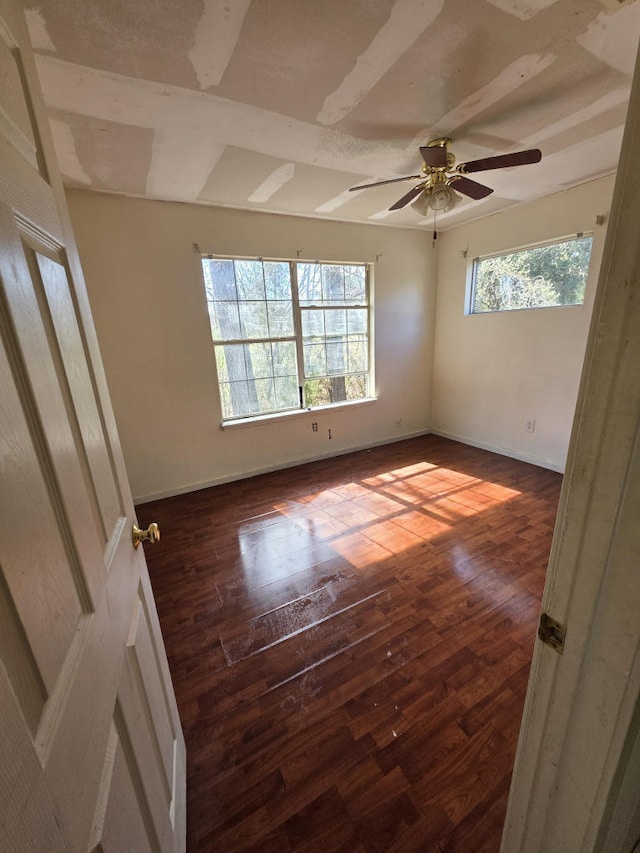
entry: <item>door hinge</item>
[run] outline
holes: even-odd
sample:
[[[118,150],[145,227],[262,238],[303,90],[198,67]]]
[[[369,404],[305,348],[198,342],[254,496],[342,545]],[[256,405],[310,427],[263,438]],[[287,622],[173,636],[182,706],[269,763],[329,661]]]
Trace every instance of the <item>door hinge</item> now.
[[[538,635],[539,639],[552,648],[559,654],[563,653],[566,634],[566,627],[551,617],[547,614],[543,612],[540,617],[538,629]]]

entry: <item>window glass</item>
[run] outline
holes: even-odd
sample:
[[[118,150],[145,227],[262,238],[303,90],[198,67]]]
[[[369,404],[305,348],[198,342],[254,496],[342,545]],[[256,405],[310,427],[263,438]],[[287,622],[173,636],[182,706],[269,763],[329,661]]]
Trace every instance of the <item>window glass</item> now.
[[[478,313],[580,304],[583,304],[592,245],[592,236],[586,236],[523,249],[517,251],[474,260],[471,305],[471,313]]]
[[[370,394],[369,317],[369,285],[366,265],[206,258],[202,260],[204,285],[210,320],[222,409],[223,421],[306,407],[314,407],[367,398]]]

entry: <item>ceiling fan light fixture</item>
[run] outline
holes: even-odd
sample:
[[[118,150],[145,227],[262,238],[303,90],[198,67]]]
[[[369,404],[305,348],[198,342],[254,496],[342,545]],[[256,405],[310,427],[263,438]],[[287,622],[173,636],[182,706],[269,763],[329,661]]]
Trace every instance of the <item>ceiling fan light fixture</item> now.
[[[438,182],[432,189],[428,201],[429,207],[435,211],[443,211],[452,206],[455,200],[455,193],[448,185],[442,182]]]
[[[431,189],[425,189],[425,191],[419,195],[415,201],[411,203],[411,207],[421,215],[426,217],[430,213],[431,209],[429,204]]]

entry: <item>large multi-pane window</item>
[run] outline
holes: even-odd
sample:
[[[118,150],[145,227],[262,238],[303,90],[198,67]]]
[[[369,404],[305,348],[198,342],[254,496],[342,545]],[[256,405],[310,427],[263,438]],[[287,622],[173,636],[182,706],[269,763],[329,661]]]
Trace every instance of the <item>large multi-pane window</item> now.
[[[525,248],[502,254],[475,259],[473,263],[473,274],[470,313],[478,313],[580,304],[584,302],[585,288],[592,246],[592,237],[580,235],[576,237]]]
[[[253,259],[236,259],[204,257],[202,263],[224,421],[363,399],[371,396],[369,275],[366,264],[335,264]]]

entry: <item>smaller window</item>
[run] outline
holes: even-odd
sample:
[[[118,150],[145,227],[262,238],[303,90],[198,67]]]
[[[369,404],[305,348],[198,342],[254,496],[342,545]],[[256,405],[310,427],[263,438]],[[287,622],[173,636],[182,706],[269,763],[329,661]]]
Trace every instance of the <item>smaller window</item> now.
[[[579,236],[573,238],[488,257],[474,259],[473,264],[470,313],[480,313],[583,304],[592,245],[592,236]]]

